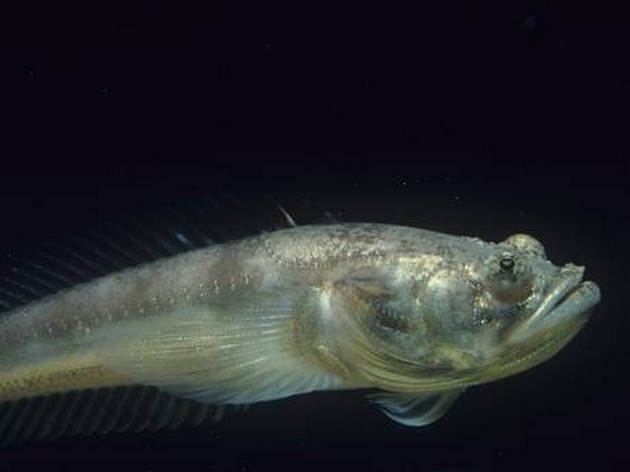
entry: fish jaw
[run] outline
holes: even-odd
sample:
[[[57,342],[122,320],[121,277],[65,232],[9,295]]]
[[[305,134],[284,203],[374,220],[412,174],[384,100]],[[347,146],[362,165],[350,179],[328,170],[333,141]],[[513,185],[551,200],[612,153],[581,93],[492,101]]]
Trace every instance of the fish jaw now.
[[[594,306],[598,304],[601,298],[600,288],[593,281],[582,281],[584,268],[568,264],[561,269],[562,276],[558,283],[551,289],[536,311],[529,317],[514,328],[509,335],[510,342],[518,343],[523,342],[545,330],[552,330],[566,323],[582,325],[586,322]]]
[[[488,365],[474,383],[484,383],[516,374],[527,370],[550,359],[572,340],[587,322],[594,307],[599,303],[601,296],[600,288],[592,281],[582,281],[583,268],[569,264],[561,269],[565,276],[551,289],[539,308],[532,316],[512,328],[501,341],[502,347],[493,355],[488,356]]]

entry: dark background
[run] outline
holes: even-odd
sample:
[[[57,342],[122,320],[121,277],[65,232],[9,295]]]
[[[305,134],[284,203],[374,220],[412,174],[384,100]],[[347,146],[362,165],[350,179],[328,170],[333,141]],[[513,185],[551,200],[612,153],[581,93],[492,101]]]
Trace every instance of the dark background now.
[[[258,471],[263,470],[628,470],[628,340],[627,173],[630,84],[628,19],[622,12],[596,3],[504,2],[415,2],[414,6],[380,5],[278,5],[213,2],[185,4],[142,1],[21,3],[20,10],[3,11],[0,53],[0,199],[2,252],[20,252],[101,217],[173,200],[225,192],[242,201],[270,194],[301,223],[312,222],[328,211],[346,221],[377,221],[412,225],[499,241],[514,232],[531,232],[545,244],[552,261],[586,264],[588,276],[600,284],[604,300],[586,329],[556,358],[528,373],[468,391],[443,420],[427,428],[410,429],[392,423],[353,393],[311,395],[253,407],[248,413],[204,429],[147,435],[79,439],[0,450],[0,469],[25,470],[29,467],[63,470],[93,469]]]

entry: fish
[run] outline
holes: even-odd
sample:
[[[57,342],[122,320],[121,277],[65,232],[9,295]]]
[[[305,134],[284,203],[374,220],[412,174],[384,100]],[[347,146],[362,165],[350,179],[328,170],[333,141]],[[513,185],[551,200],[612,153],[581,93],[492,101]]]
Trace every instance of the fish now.
[[[583,279],[585,268],[569,263],[558,267],[547,259],[542,243],[527,234],[515,234],[500,242],[487,242],[475,237],[449,235],[413,227],[373,223],[339,223],[296,226],[291,219],[291,227],[216,244],[205,245],[120,270],[59,290],[0,314],[0,442],[8,443],[121,431],[148,431],[197,424],[210,417],[217,421],[228,406],[244,406],[317,391],[360,390],[392,420],[411,427],[427,425],[442,417],[465,389],[526,371],[557,354],[584,326],[601,297],[597,284]],[[30,280],[44,282],[46,274],[61,274],[40,264]],[[182,232],[175,232],[176,239],[188,242]]]

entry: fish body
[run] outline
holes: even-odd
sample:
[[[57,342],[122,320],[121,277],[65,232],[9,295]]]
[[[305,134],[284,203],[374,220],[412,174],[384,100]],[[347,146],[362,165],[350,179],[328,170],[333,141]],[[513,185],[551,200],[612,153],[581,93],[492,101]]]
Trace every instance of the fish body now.
[[[174,400],[204,405],[247,404],[320,390],[374,389],[373,399],[387,415],[404,424],[419,426],[440,418],[464,388],[524,371],[554,355],[578,332],[601,297],[595,283],[582,280],[583,268],[569,264],[559,268],[548,261],[540,243],[530,236],[517,234],[498,244],[472,238],[447,235],[410,227],[358,223],[296,227],[193,250],[118,272],[61,291],[7,312],[0,317],[0,401],[12,404],[74,392],[147,386]],[[15,436],[19,428],[4,427]],[[37,418],[47,416],[41,406]]]

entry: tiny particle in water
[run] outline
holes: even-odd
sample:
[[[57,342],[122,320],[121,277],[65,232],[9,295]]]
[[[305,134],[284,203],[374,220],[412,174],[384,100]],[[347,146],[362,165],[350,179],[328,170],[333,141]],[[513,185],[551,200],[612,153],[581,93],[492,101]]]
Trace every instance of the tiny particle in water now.
[[[526,30],[531,32],[537,29],[538,27],[538,20],[533,16],[531,15],[526,17],[522,24],[522,25]]]

